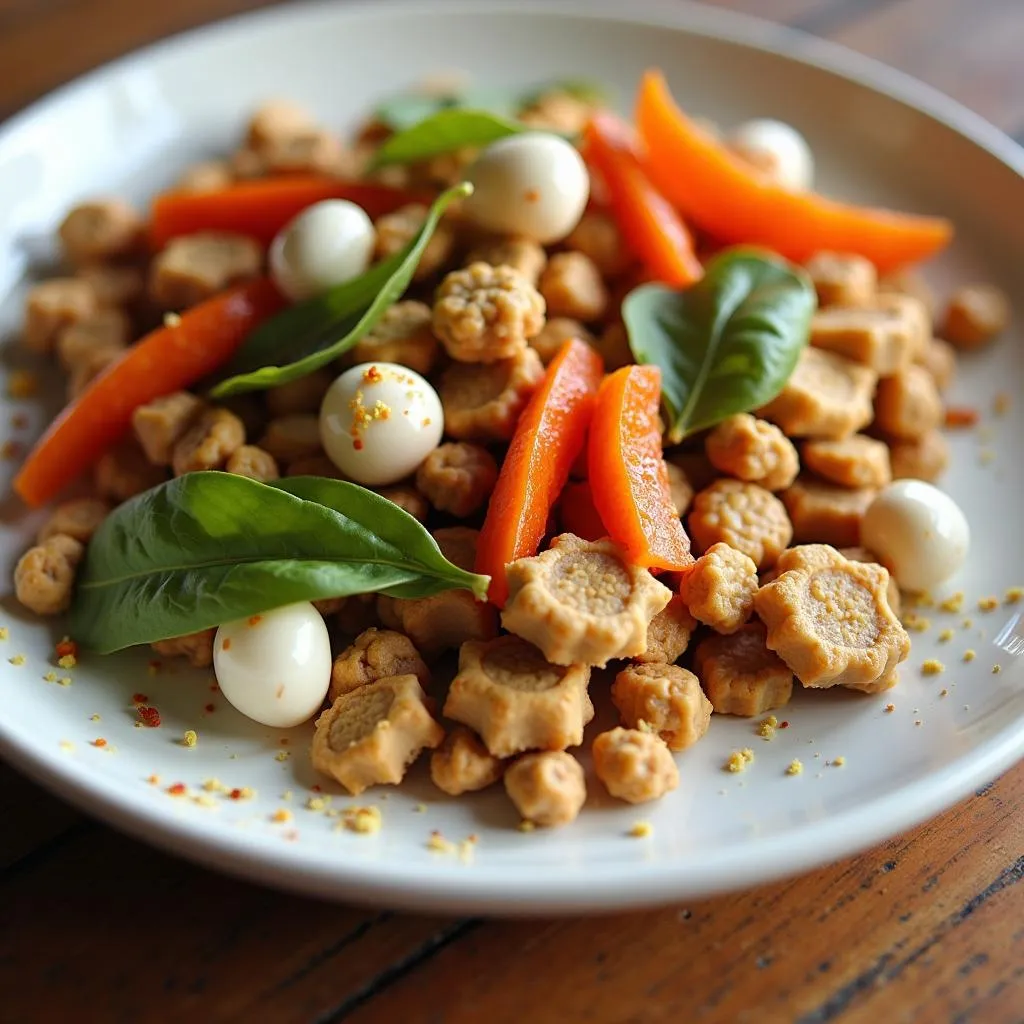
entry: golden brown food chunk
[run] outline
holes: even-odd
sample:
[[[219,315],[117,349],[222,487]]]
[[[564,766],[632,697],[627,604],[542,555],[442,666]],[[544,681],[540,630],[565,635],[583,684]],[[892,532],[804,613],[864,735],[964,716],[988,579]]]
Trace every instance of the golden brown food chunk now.
[[[931,321],[937,314],[938,303],[935,291],[919,271],[912,268],[906,268],[885,274],[878,279],[878,295],[901,295],[916,298],[925,308]]]
[[[668,747],[662,739],[650,732],[616,727],[595,737],[591,748],[595,773],[613,797],[635,804],[658,799],[679,785],[679,773]]]
[[[399,784],[410,766],[423,749],[434,749],[443,741],[444,731],[431,715],[422,687],[414,674],[381,679],[339,696],[317,720],[312,746],[313,768],[337,780],[350,794],[355,795],[376,784]]]
[[[335,375],[329,369],[321,369],[264,392],[267,408],[273,418],[304,413],[318,413],[325,393],[333,382]]]
[[[527,348],[506,359],[485,363],[453,363],[443,374],[439,389],[445,417],[445,433],[459,440],[509,440],[513,434],[520,415],[545,372],[540,357],[532,348]]]
[[[566,317],[586,322],[598,320],[604,315],[608,301],[608,294],[599,269],[590,258],[581,252],[571,251],[552,255],[540,277],[538,287],[550,316]]]
[[[836,306],[867,306],[875,297],[877,285],[877,272],[875,266],[866,258],[854,253],[823,252],[816,253],[806,264],[806,269],[816,289],[819,307]]]
[[[531,348],[536,351],[545,367],[569,339],[579,339],[595,347],[595,340],[592,334],[578,321],[567,318],[552,318],[547,321],[541,331],[530,342]]]
[[[396,600],[382,596],[376,601],[383,624],[406,634],[425,657],[432,658],[448,649],[459,648],[466,640],[491,640],[498,632],[497,610],[486,601],[479,601],[467,590],[451,590],[425,598]],[[446,558],[459,567],[471,572],[474,568],[479,531],[465,527],[452,527],[435,530],[432,535]]]
[[[606,280],[614,279],[625,272],[630,266],[631,256],[614,218],[604,211],[591,210],[585,212],[577,225],[565,240],[566,247],[584,255],[594,264]]]
[[[758,485],[729,479],[720,479],[697,494],[688,520],[690,535],[701,551],[705,551],[721,541],[745,554],[761,569],[769,567],[791,540],[793,529],[783,503],[769,491]]]
[[[225,160],[212,159],[198,162],[187,167],[178,178],[175,188],[180,191],[194,193],[198,193],[218,191],[231,185],[234,177],[230,164]]]
[[[888,603],[889,573],[881,566],[844,560],[827,565],[791,569],[760,590],[755,599],[755,610],[767,627],[767,646],[781,657],[804,686],[817,688],[850,683],[871,683],[892,670],[909,655],[910,639]]]
[[[458,517],[467,517],[485,505],[497,481],[498,467],[494,457],[482,446],[462,442],[451,442],[440,445],[430,453],[417,470],[416,486],[436,509],[449,512]]]
[[[398,632],[371,627],[358,635],[352,644],[336,657],[333,664],[328,700],[332,703],[341,695],[386,677],[414,675],[425,689],[431,683],[430,671],[409,638]]]
[[[279,463],[287,464],[322,453],[322,446],[318,415],[311,413],[298,413],[279,417],[270,421],[259,443],[261,447],[272,455]]]
[[[687,650],[692,633],[697,629],[697,623],[687,608],[685,603],[680,595],[674,595],[667,606],[653,618],[648,626],[647,647],[643,653],[634,656],[635,661],[643,663],[672,664]]]
[[[97,462],[94,472],[95,485],[100,495],[116,503],[120,503],[165,481],[166,473],[164,468],[152,464],[138,445],[131,438],[108,450]]]
[[[15,594],[22,605],[38,615],[55,615],[64,611],[70,606],[77,567],[84,553],[84,545],[73,537],[60,533],[50,536],[40,544],[29,549],[19,560],[14,571]]]
[[[89,201],[76,206],[66,215],[59,228],[59,235],[64,252],[70,262],[77,265],[118,259],[138,252],[143,243],[144,224],[141,216],[130,204],[120,199],[112,198]]]
[[[799,459],[794,444],[773,424],[744,413],[731,416],[721,422],[709,433],[705,441],[706,452],[711,464],[722,472],[773,491],[789,487],[799,470]]]
[[[145,274],[139,266],[128,264],[126,265],[90,265],[79,268],[76,275],[78,279],[87,283],[93,290],[100,307],[120,307],[131,306],[143,296],[145,289]]]
[[[606,372],[611,372],[634,362],[628,339],[628,335],[624,325],[620,322],[613,322],[606,327],[596,339],[594,346],[602,358]]]
[[[122,310],[115,308],[100,308],[92,315],[62,329],[57,337],[56,348],[59,360],[64,369],[73,372],[91,359],[99,352],[118,354],[126,347],[130,339],[131,327],[129,318]]]
[[[560,666],[551,664],[536,647],[518,637],[506,635],[486,642],[465,642],[460,649],[458,673],[452,681],[444,708],[445,715],[472,728],[480,735],[491,754],[502,758],[530,749],[559,750],[582,743],[583,729],[593,716],[593,707],[587,692],[591,669],[583,665]]]
[[[123,350],[110,347],[95,350],[83,356],[73,369],[69,379],[67,389],[68,401],[72,401],[78,398],[100,374],[120,358]]]
[[[980,284],[960,286],[953,294],[946,311],[942,333],[944,338],[958,348],[964,350],[972,350],[980,347],[1005,330],[1010,318],[1010,306],[1006,294],[994,285]]]
[[[519,121],[534,128],[570,135],[576,135],[582,132],[594,109],[593,105],[584,98],[561,89],[554,89],[545,92],[534,99],[530,105],[519,113]]]
[[[292,462],[285,468],[285,477],[302,476],[318,476],[333,479],[344,479],[339,469],[326,455],[320,453],[315,455],[307,456]]]
[[[353,156],[344,146],[340,138],[332,132],[322,129],[313,129],[269,144],[258,153],[265,173],[273,174],[304,173],[340,176],[348,176],[353,168]]]
[[[835,354],[818,348],[807,347],[802,352],[796,368],[779,395],[760,411],[759,415],[779,425],[788,437],[808,437],[841,438],[853,433],[870,423],[873,417],[872,400],[878,378],[874,371]]]
[[[427,218],[428,207],[414,202],[381,217],[375,222],[376,238],[375,259],[384,259],[394,256],[406,248],[421,230]],[[432,276],[446,265],[451,257],[455,241],[453,229],[442,220],[437,226],[425,248],[413,274],[413,280],[420,281]]]
[[[438,290],[433,309],[433,330],[451,357],[463,362],[487,362],[509,357],[527,346],[528,341],[539,333],[544,324],[545,303],[539,292],[517,271],[508,266],[495,267],[479,262],[447,275]]]
[[[425,522],[429,513],[429,505],[426,498],[413,485],[399,485],[391,487],[379,489],[377,493],[396,504],[420,522]]]
[[[866,683],[853,683],[845,684],[845,688],[853,690],[870,695],[873,695],[887,691],[896,686],[899,680],[899,669],[896,668],[874,681]]]
[[[432,329],[432,314],[429,306],[422,302],[407,300],[395,304],[387,310],[372,330],[352,348],[353,363],[380,362],[391,362],[405,366],[425,376],[429,375],[436,364],[439,352],[439,345]]]
[[[450,795],[455,796],[484,789],[501,779],[506,767],[504,762],[490,753],[477,735],[464,726],[458,725],[448,732],[441,746],[432,753],[430,761],[430,771],[432,780],[437,787]]]
[[[547,256],[543,248],[531,240],[512,237],[503,237],[485,243],[472,250],[466,260],[467,265],[477,262],[483,262],[493,267],[508,266],[519,272],[531,285],[536,285],[547,262]]]
[[[213,663],[213,646],[216,633],[215,629],[212,628],[181,636],[153,642],[151,646],[154,651],[164,657],[186,656],[191,665],[198,668],[210,667]]]
[[[504,782],[507,794],[524,819],[542,827],[552,827],[567,824],[576,818],[586,799],[585,777],[582,766],[570,755],[562,750],[523,755],[505,771]]]
[[[651,732],[657,735],[675,752],[695,744],[708,730],[712,706],[702,691],[697,677],[691,672],[678,666],[651,663],[630,666],[617,673],[611,690],[612,700],[626,726]]]
[[[34,352],[47,353],[52,349],[61,333],[69,326],[94,316],[99,307],[97,296],[91,285],[87,281],[77,278],[55,278],[33,286],[27,294],[22,339],[26,347]]]
[[[939,392],[945,392],[951,385],[956,373],[956,351],[949,343],[937,338],[932,338],[915,361],[917,365],[921,366],[929,372]]]
[[[839,548],[838,554],[842,557],[854,562],[881,565],[879,558],[867,549],[859,546]],[[896,581],[890,572],[887,593],[890,606],[894,614],[899,618],[901,614],[902,598]]]
[[[278,465],[272,455],[261,448],[253,445],[242,445],[231,454],[225,465],[226,472],[262,482],[277,480],[280,476]]]
[[[727,634],[735,632],[749,619],[753,609],[753,598],[759,586],[757,566],[746,554],[722,542],[711,546],[696,562],[684,576],[680,588],[680,593],[690,612],[696,619],[720,633]]]
[[[666,461],[665,465],[668,476],[671,500],[678,516],[683,516],[691,505],[695,492],[683,469],[674,463]]]
[[[783,552],[775,566],[775,574],[771,580],[765,580],[766,583],[778,578],[783,572],[798,568],[811,569],[841,564],[845,560],[879,565],[877,557],[863,547],[857,546],[844,547],[839,549],[827,544],[810,543],[796,546]],[[895,580],[890,575],[887,593],[890,606],[898,618],[900,613],[901,597]]]
[[[609,540],[588,542],[568,533],[553,539],[550,549],[539,555],[520,559],[507,566],[508,597],[502,616],[503,627],[537,645],[552,663],[604,666],[609,660],[642,654],[646,649],[649,623],[670,601],[672,594],[645,569],[632,566],[620,548]]]
[[[694,656],[694,670],[702,681],[707,696],[716,713],[752,717],[787,704],[792,696],[793,673],[779,657],[767,648],[764,624],[754,621],[730,636],[717,635],[707,637],[698,643]]]
[[[149,294],[158,307],[165,310],[180,310],[194,305],[231,286],[256,276],[262,267],[262,250],[258,243],[247,236],[225,232],[210,231],[174,238],[154,259],[150,269]]]
[[[257,151],[276,142],[296,136],[315,128],[316,123],[311,113],[300,105],[286,99],[275,99],[267,101],[255,110],[248,124],[245,137],[246,144]]]
[[[833,485],[807,476],[802,476],[781,495],[792,524],[792,536],[797,544],[819,543],[840,547],[856,545],[859,541],[861,519],[877,492],[872,488],[855,489]]]
[[[132,416],[132,424],[135,436],[150,462],[159,466],[171,465],[175,445],[192,426],[206,407],[201,399],[187,391],[179,391],[158,398],[135,409]]]
[[[949,462],[949,447],[945,436],[938,430],[931,430],[917,439],[894,442],[890,449],[890,457],[893,479],[911,478],[934,482],[945,472]]]
[[[239,417],[223,408],[213,407],[202,412],[196,421],[172,447],[172,467],[175,477],[192,471],[219,469],[223,467],[232,454],[245,443],[245,428]]]
[[[876,298],[870,307],[831,306],[817,311],[812,320],[810,339],[812,345],[839,355],[870,368],[884,377],[905,367],[926,347],[931,336],[931,327],[927,312],[918,301],[908,296],[887,295]]]
[[[52,537],[59,534],[68,536],[83,544],[87,543],[111,510],[110,503],[98,498],[83,497],[71,499],[57,506],[47,521],[37,534],[37,543],[42,544]]]
[[[875,399],[875,425],[886,433],[903,440],[918,438],[939,426],[943,417],[943,407],[941,398],[930,374],[920,366],[911,365],[900,372],[880,381]]]
[[[845,487],[858,488],[879,488],[889,483],[892,479],[888,447],[885,443],[859,434],[840,440],[815,440],[807,442],[803,448],[803,461],[806,467],[825,479]]]

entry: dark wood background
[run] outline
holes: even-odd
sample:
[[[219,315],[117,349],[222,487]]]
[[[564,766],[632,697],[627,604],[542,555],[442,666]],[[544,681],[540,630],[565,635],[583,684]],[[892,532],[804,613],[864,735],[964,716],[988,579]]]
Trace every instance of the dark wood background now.
[[[723,1022],[1020,1024],[1024,1019],[1024,884],[1024,764],[938,819],[865,855],[788,882],[660,911],[585,920],[505,922],[415,916],[353,909],[276,894],[210,873],[154,851],[84,818],[0,765],[0,1022],[66,1022],[144,1024],[168,1021],[327,1024],[375,1021],[511,1024],[518,1021]],[[1024,141],[1024,0],[718,0],[718,6],[760,14],[846,44],[925,80],[977,110],[1010,134]],[[160,36],[263,4],[245,0],[0,0],[0,119],[74,75]]]

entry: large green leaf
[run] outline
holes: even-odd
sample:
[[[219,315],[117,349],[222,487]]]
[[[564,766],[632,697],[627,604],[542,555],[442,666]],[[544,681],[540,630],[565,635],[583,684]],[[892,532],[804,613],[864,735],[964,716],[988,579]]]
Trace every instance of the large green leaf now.
[[[88,546],[71,613],[71,633],[81,644],[102,653],[196,631],[296,601],[374,592],[400,597],[426,596],[448,589],[469,589],[483,598],[489,578],[461,570],[446,560],[427,531],[397,505],[352,483],[315,478],[291,478],[272,486],[227,473],[200,472],[180,477],[127,501],[107,517]]]
[[[526,130],[526,126],[485,110],[450,108],[441,110],[385,140],[375,152],[369,169],[373,170],[391,164],[415,163],[436,156],[468,147],[476,148],[485,146],[500,139]]]
[[[816,306],[815,289],[806,274],[777,257],[752,249],[733,249],[712,260],[702,281],[682,292],[657,284],[642,285],[628,294],[623,304],[623,316],[636,362],[658,365],[662,373],[662,399],[668,422],[667,441],[677,443],[690,433],[710,427],[731,415],[763,406],[778,394],[790,376],[808,339],[811,318]]]

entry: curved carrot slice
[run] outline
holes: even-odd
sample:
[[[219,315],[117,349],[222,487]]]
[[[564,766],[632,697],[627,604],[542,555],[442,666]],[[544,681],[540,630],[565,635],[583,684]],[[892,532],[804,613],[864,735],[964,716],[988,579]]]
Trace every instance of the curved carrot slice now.
[[[634,565],[680,571],[693,564],[689,541],[671,498],[667,469],[663,459],[658,417],[661,373],[655,365],[626,366],[607,377],[599,390],[590,429],[588,455],[589,478],[594,504],[610,536],[624,548]]]
[[[209,230],[237,232],[269,244],[281,228],[306,207],[325,199],[347,199],[361,206],[373,220],[410,202],[431,202],[423,194],[373,183],[357,183],[319,176],[286,176],[236,184],[224,189],[208,192],[171,191],[160,195],[152,203],[150,237],[152,248],[159,249],[174,237]]]
[[[611,209],[624,238],[654,278],[669,285],[686,287],[703,277],[703,269],[695,254],[692,236],[675,209],[649,180],[642,167],[626,127],[610,114],[600,113],[592,118],[584,131],[584,157],[599,172],[607,187]]]
[[[560,349],[520,418],[491,497],[478,544],[476,571],[492,576],[488,599],[501,608],[507,598],[506,564],[535,553],[546,531],[548,516],[568,476],[572,464],[582,449],[603,370],[602,358],[587,344],[572,338]]]
[[[596,508],[590,486],[586,481],[567,482],[561,493],[558,512],[562,530],[573,534],[585,540],[594,541],[609,535]]]
[[[645,168],[656,187],[693,222],[722,241],[761,244],[793,260],[802,262],[820,250],[860,253],[884,271],[927,258],[945,247],[952,237],[952,226],[947,220],[843,204],[809,192],[792,192],[774,185],[686,117],[673,100],[661,72],[649,70],[642,80],[635,113],[638,130],[646,149]]]
[[[269,280],[259,279],[223,293],[185,312],[176,324],[160,327],[141,340],[91,383],[85,392],[60,414],[34,448],[14,480],[14,489],[31,507],[46,503],[129,429],[133,411],[146,402],[194,384],[226,362],[253,328],[283,307],[285,302]]]

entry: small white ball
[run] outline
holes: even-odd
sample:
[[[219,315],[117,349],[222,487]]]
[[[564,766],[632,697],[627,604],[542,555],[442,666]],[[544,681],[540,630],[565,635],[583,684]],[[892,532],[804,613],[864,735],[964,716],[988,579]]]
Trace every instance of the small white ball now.
[[[970,532],[966,517],[953,499],[929,483],[917,480],[906,479],[894,482],[882,490],[866,511],[861,524],[861,543],[887,564],[901,589],[912,591],[928,591],[950,578],[964,563],[969,549]]]
[[[359,364],[342,373],[326,392],[320,409],[320,430],[324,451],[345,477],[364,485],[378,486],[394,483],[410,475],[441,441],[444,422],[443,408],[438,394],[426,379],[409,368],[397,364],[380,362]]]
[[[577,149],[559,136],[543,132],[525,132],[501,139],[486,148],[467,171],[466,178],[474,185],[474,193],[463,202],[466,214],[481,227],[494,232],[526,237],[546,246],[567,237],[580,221],[589,197],[589,173]]]
[[[767,173],[782,187],[794,191],[805,191],[812,187],[814,175],[814,162],[811,150],[801,133],[787,123],[770,119],[754,119],[741,124],[727,138],[728,147],[749,162]]]
[[[330,640],[324,620],[310,602],[299,602],[221,625],[217,631],[214,644],[214,667],[218,683],[225,698],[242,714],[259,723],[276,728],[288,728],[305,722],[319,711],[329,687],[332,667]]]
[[[361,207],[347,200],[325,200],[314,204],[297,215],[275,237],[269,250],[269,263],[274,283],[294,303],[322,293],[334,286],[361,275],[369,266],[375,246],[375,230],[370,218]]]

